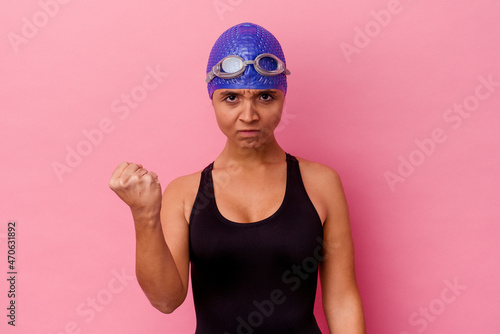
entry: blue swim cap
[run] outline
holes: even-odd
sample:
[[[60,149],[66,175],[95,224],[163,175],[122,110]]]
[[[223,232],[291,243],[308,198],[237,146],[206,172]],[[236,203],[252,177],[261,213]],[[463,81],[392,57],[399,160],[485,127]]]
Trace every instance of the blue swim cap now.
[[[230,55],[236,55],[241,57],[245,60],[255,60],[257,56],[267,53],[274,55],[282,61],[286,65],[285,58],[280,44],[276,38],[266,29],[258,25],[250,23],[242,23],[228,29],[218,38],[213,47],[210,54],[207,66],[207,75],[212,69],[212,68],[224,58]],[[218,89],[224,88],[241,89],[280,89],[286,96],[287,86],[287,82],[286,75],[282,73],[274,76],[267,76],[259,74],[255,69],[253,65],[248,65],[242,75],[238,77],[225,79],[215,76],[207,85],[209,95],[212,99],[213,92]]]

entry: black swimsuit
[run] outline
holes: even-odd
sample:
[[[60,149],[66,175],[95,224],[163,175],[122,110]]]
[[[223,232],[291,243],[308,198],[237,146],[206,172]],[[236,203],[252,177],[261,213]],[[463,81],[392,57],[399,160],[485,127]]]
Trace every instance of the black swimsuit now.
[[[321,220],[305,190],[300,173],[298,160],[287,152],[287,180],[285,196],[280,208],[269,217],[257,222],[249,223],[235,223],[222,216],[217,207],[214,196],[212,174],[213,162],[203,170],[197,196],[190,216],[189,233],[192,285],[197,323],[196,334],[321,334],[313,313],[317,283],[318,266],[322,259],[322,244],[323,232]]]

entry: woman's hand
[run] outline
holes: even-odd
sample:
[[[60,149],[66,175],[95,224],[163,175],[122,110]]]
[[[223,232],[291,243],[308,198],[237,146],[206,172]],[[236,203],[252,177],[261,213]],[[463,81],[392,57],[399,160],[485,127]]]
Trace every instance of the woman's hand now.
[[[159,215],[161,207],[162,195],[160,183],[156,174],[143,168],[141,164],[122,162],[114,170],[109,183],[110,188],[131,208],[134,217],[151,217]]]

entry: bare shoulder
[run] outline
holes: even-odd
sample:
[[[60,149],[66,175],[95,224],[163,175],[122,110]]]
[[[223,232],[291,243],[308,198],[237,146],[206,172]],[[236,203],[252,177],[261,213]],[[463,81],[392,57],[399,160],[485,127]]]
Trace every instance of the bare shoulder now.
[[[334,169],[328,166],[301,158],[297,157],[303,183],[309,197],[315,207],[322,222],[323,222],[341,207],[345,207],[345,197],[340,177]]]
[[[164,190],[162,202],[162,207],[166,208],[170,208],[182,214],[187,222],[189,219],[190,213],[198,191],[202,171],[201,170],[194,173],[178,177],[171,181]]]
[[[304,183],[308,183],[314,185],[317,189],[336,187],[334,188],[341,187],[341,180],[339,174],[332,168],[326,165],[316,162],[304,159],[305,158],[296,157],[299,162],[300,169],[302,178]]]
[[[180,200],[180,199],[184,200],[192,195],[196,195],[199,186],[202,170],[186,175],[180,176],[172,180],[167,186],[164,191],[163,198],[170,197],[168,198],[175,199]]]
[[[198,188],[201,176],[201,170],[191,174],[180,176],[172,180],[167,186],[164,191],[164,195],[172,193],[176,195],[180,195],[186,192],[191,192],[194,190],[196,191]]]

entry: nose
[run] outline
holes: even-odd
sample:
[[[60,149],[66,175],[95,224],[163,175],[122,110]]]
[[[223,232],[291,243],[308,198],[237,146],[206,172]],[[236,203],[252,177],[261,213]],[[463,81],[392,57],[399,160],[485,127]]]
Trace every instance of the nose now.
[[[259,120],[259,116],[256,109],[254,104],[253,101],[245,101],[245,103],[243,103],[241,107],[242,109],[238,118],[242,121],[246,123],[250,123]]]

